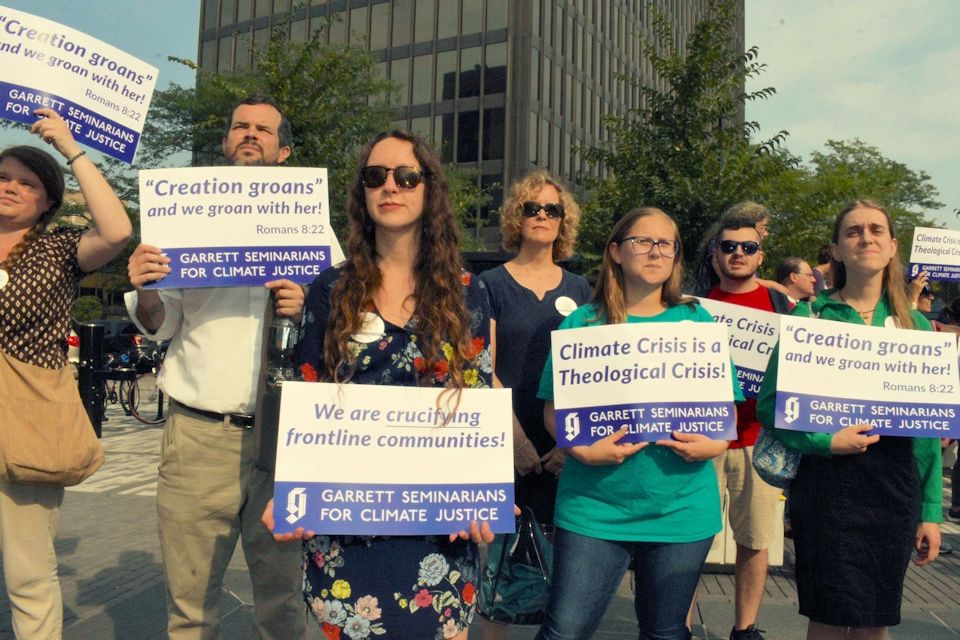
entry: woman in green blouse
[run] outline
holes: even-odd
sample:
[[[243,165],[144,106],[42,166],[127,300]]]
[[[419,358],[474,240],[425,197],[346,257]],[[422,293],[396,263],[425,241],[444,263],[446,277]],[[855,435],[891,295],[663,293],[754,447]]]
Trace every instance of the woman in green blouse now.
[[[942,519],[939,440],[869,435],[870,424],[851,425],[832,434],[774,429],[778,354],[774,352],[758,399],[758,416],[765,427],[785,445],[804,455],[790,490],[790,516],[794,534],[800,613],[810,618],[807,639],[849,638],[886,639],[888,626],[899,624],[904,576],[914,547],[920,566],[935,559],[941,542],[938,524]],[[842,211],[835,222],[831,247],[835,288],[822,291],[811,305],[798,305],[794,314],[870,326],[930,330],[929,322],[908,305],[892,221],[885,208],[869,200],[857,200]]]

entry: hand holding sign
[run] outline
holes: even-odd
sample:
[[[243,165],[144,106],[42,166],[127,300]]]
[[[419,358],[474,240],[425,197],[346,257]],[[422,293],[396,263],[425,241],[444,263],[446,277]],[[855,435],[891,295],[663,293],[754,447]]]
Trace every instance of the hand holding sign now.
[[[53,145],[59,153],[69,160],[82,151],[72,134],[66,121],[54,110],[47,108],[35,109],[34,114],[40,118],[30,126],[31,132],[37,134],[46,142]]]
[[[712,459],[726,451],[729,445],[729,441],[714,440],[700,434],[672,433],[672,440],[658,440],[656,444],[670,449],[687,462],[703,461]]]
[[[627,459],[649,445],[649,442],[633,443],[620,443],[628,434],[628,429],[624,427],[618,431],[598,440],[588,446],[577,446],[569,449],[571,455],[583,464],[593,466],[621,464]]]
[[[170,260],[167,256],[163,255],[160,249],[142,242],[134,251],[128,260],[128,276],[135,289],[139,290],[146,284],[158,281],[167,275],[171,270],[169,266]]]
[[[836,455],[846,455],[866,453],[867,447],[879,441],[880,435],[867,436],[865,434],[874,428],[869,424],[859,424],[843,428],[832,435],[830,448],[832,453]]]

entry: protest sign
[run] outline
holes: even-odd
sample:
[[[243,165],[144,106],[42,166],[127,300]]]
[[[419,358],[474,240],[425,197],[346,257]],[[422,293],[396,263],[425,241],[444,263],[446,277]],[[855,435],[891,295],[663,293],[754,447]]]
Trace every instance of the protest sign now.
[[[734,404],[727,330],[719,324],[680,322],[620,324],[553,331],[551,335],[555,414],[558,447],[588,445],[625,427],[628,433],[622,442],[639,442],[669,439],[672,433],[702,434],[713,439],[732,439],[736,437]]]
[[[915,227],[910,259],[909,276],[912,280],[922,271],[928,271],[930,281],[960,281],[960,231],[937,228]]]
[[[463,389],[457,404],[455,395],[430,388],[287,382],[283,385],[278,438],[274,501],[275,532],[290,532],[300,527],[324,534],[391,535],[444,535],[468,529],[472,520],[488,522],[494,532],[515,532],[513,480],[512,407],[509,389]]]
[[[343,260],[343,254],[330,224],[328,202],[326,169],[274,167],[209,167],[205,168],[161,169],[139,172],[141,240],[161,249],[171,260],[171,273],[149,287],[154,288],[178,288],[224,286],[256,286],[281,277],[307,285],[326,268]]]
[[[0,6],[0,117],[30,125],[38,119],[32,112],[41,107],[56,110],[67,123],[77,142],[127,163],[133,163],[159,71],[154,67],[99,40],[66,26],[37,16]]]
[[[960,403],[960,379],[955,334],[867,326],[791,316],[782,319],[779,351],[775,426],[780,429],[832,433],[845,427],[865,423],[872,425],[875,434],[914,437],[960,437],[960,421],[957,410]]]
[[[745,398],[753,399],[757,397],[770,356],[773,351],[779,337],[780,315],[775,313],[705,298],[698,298],[698,302],[713,316],[715,321],[726,326],[729,333],[730,353],[737,370],[739,384]]]

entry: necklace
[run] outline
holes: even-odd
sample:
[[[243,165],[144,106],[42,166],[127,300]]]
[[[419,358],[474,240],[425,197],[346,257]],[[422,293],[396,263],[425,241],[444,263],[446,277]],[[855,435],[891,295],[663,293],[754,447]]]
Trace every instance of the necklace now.
[[[860,316],[865,319],[871,315],[876,309],[876,305],[872,308],[867,310],[861,311],[848,302],[842,293],[842,291],[838,290],[837,293],[841,300],[856,311],[857,311]]]

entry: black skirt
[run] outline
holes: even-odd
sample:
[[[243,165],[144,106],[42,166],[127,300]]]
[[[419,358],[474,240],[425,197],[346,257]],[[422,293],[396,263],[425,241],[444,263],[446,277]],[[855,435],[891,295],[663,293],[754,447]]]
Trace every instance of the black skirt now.
[[[893,626],[899,623],[904,577],[911,557],[920,516],[921,494],[919,475],[910,438],[883,437],[865,453],[845,456],[803,455],[797,478],[791,483],[789,503],[795,544],[800,613],[819,623],[855,627]]]

